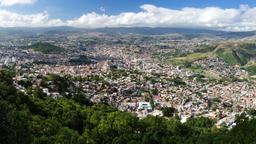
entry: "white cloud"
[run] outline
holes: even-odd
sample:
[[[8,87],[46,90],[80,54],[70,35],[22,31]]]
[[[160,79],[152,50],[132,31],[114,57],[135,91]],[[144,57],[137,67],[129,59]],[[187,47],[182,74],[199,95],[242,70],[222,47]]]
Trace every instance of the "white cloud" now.
[[[80,17],[68,20],[54,19],[50,18],[47,12],[40,13],[36,14],[26,15],[15,13],[5,10],[0,10],[0,27],[9,26],[7,27],[20,26],[35,26],[33,27],[42,26],[70,26],[88,28],[113,27],[134,27],[132,26],[141,27],[177,27],[196,28],[194,27],[203,28],[220,29],[224,30],[241,31],[256,30],[256,7],[250,7],[246,5],[241,5],[240,8],[234,9],[236,8],[225,9],[214,7],[198,8],[186,7],[178,10],[160,7],[155,6],[146,4],[141,6],[141,11],[137,12],[125,12],[115,15],[100,14],[93,12],[84,14]]]
[[[231,9],[223,9],[216,7],[197,8],[187,7],[177,10],[159,7],[153,5],[145,4],[140,7],[142,10],[136,13],[130,12],[121,13],[117,15],[113,15],[99,14],[94,12],[85,14],[80,17],[76,19],[70,20],[67,23],[68,25],[78,27],[126,27],[137,26],[160,27],[181,27],[196,28],[194,27],[205,28],[221,29],[230,30],[256,30],[256,8],[251,8],[245,5],[241,5],[240,9],[229,8]]]
[[[104,7],[100,7],[100,11],[102,12],[106,12],[106,9]]]
[[[10,6],[19,4],[20,5],[33,4],[38,0],[0,0],[0,6]]]
[[[66,25],[59,19],[50,19],[47,12],[40,13],[36,14],[26,15],[19,14],[7,11],[8,10],[0,10],[0,27],[33,27],[50,26],[57,26]]]

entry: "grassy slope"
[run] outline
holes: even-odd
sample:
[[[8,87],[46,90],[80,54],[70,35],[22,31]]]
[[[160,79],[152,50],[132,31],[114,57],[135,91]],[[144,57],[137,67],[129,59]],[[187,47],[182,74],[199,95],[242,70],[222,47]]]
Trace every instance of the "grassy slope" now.
[[[167,62],[177,65],[183,65],[185,63],[189,63],[197,60],[204,59],[208,57],[213,55],[213,53],[209,52],[205,53],[196,53],[190,54],[186,56],[182,57],[175,57],[167,59]]]
[[[223,59],[225,62],[231,65],[242,64],[242,61],[239,56],[236,55],[235,52],[228,49],[218,49],[216,52],[216,56],[219,58]]]
[[[222,59],[227,63],[231,65],[246,65],[250,59],[256,56],[256,44],[248,43],[239,44],[234,43],[230,43],[226,44],[222,44],[217,47],[211,46],[203,46],[197,47],[199,48],[195,50],[195,53],[192,53],[185,56],[179,57],[167,57],[165,62],[177,65],[183,65],[186,63],[190,63],[198,60],[207,58],[212,57],[217,57]]]
[[[256,75],[256,63],[251,63],[245,66],[244,67],[245,70],[249,72],[250,75]]]
[[[216,53],[217,57],[221,58],[226,62],[231,65],[246,65],[249,61],[252,58],[256,56],[256,44],[252,43],[233,43],[235,44],[231,44],[221,45],[217,50],[216,48]]]

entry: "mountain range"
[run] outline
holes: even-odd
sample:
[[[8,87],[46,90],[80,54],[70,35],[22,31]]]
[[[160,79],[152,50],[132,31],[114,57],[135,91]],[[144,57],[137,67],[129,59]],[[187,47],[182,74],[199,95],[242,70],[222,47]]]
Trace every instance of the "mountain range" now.
[[[3,28],[4,27],[0,28],[0,34],[32,34],[30,35],[37,34],[57,34],[66,33],[93,32],[107,33],[114,34],[129,34],[150,35],[164,35],[177,33],[180,34],[187,36],[215,36],[228,39],[233,38],[237,39],[249,37],[254,36],[256,35],[255,31],[238,32],[224,31],[216,30],[204,29],[200,29],[178,28],[170,28],[158,27],[154,28],[146,27],[129,27],[107,28],[102,28],[92,29],[69,27],[21,27]]]

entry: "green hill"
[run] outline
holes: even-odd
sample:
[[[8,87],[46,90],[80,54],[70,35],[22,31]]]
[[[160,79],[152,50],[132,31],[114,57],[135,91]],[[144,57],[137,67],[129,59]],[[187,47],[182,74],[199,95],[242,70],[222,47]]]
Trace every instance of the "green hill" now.
[[[256,57],[256,44],[254,43],[230,43],[228,44],[220,45],[216,48],[215,52],[217,57],[221,58],[222,59],[227,63],[231,65],[242,65],[242,66],[247,64],[252,58]]]
[[[34,44],[30,46],[29,47],[29,48],[34,50],[35,51],[40,52],[46,54],[58,54],[64,52],[64,49],[60,47],[47,43],[40,43],[42,42]]]
[[[169,63],[179,65],[186,65],[187,63],[191,63],[198,60],[207,58],[211,57],[215,57],[219,58],[223,60],[227,63],[231,65],[239,65],[243,66],[247,64],[250,60],[256,57],[256,43],[252,43],[248,42],[242,43],[229,42],[227,43],[223,43],[216,46],[206,46],[208,45],[202,46],[198,46],[194,51],[194,53],[191,53],[181,57],[166,57],[165,59],[167,63]]]

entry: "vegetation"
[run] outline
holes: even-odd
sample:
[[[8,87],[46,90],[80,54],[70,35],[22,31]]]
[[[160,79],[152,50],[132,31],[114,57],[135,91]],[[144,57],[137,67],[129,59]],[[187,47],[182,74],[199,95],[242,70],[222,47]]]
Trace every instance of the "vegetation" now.
[[[81,65],[90,64],[94,63],[91,58],[83,55],[81,55],[77,58],[71,59],[69,62],[73,65]]]
[[[243,56],[241,55],[240,57],[238,54],[235,50],[228,50],[222,49],[218,49],[216,52],[217,57],[221,58],[222,59],[227,63],[231,65],[245,65],[247,63],[247,59]]]
[[[64,52],[64,49],[60,47],[47,43],[44,43],[40,42],[35,44],[34,44],[30,46],[29,47],[29,48],[34,50],[35,51],[40,52],[46,54],[58,54]]]
[[[93,105],[87,103],[83,103],[83,93],[79,93],[79,96],[73,98],[65,97],[55,100],[47,96],[38,88],[31,88],[26,94],[18,91],[14,86],[12,78],[14,74],[12,70],[4,70],[0,72],[0,141],[4,144],[30,144],[54,144],[58,143],[69,144],[95,144],[102,143],[106,144],[111,143],[147,144],[166,143],[243,143],[251,143],[255,142],[256,132],[256,119],[250,119],[243,114],[237,117],[237,125],[229,131],[225,127],[218,129],[214,126],[215,120],[203,117],[195,118],[191,118],[184,124],[180,123],[179,119],[149,116],[143,119],[139,119],[131,113],[123,112],[109,106],[101,104]],[[54,90],[59,90],[60,93],[72,87],[72,83],[68,82],[67,78],[54,75],[44,78],[45,83],[51,81],[55,85],[60,85]],[[165,109],[167,116],[170,116],[176,110],[172,109]],[[255,111],[250,110],[251,115],[255,115]],[[65,83],[59,83],[60,81]]]
[[[171,107],[164,107],[162,108],[163,116],[168,117],[173,117],[175,113],[177,110],[175,108]]]
[[[172,57],[167,59],[166,61],[169,63],[176,65],[188,66],[188,64],[190,64],[195,61],[207,58],[210,56],[212,56],[212,53],[208,52],[210,53],[195,53],[189,54],[185,56],[179,57]]]
[[[249,65],[244,68],[244,69],[248,71],[250,75],[256,75],[256,64],[251,64],[253,65]]]
[[[198,46],[197,46],[194,52],[199,53],[204,53],[211,52],[215,50],[217,46],[215,45],[200,45]]]
[[[169,53],[167,54],[162,55],[162,57],[164,57],[166,62],[169,63],[176,65],[182,65],[186,67],[190,67],[192,62],[214,56],[214,52],[212,52],[216,49],[216,45],[200,45],[198,46],[197,46],[193,53],[186,53],[188,54],[183,53],[180,49],[174,50],[176,51],[172,54]]]
[[[256,45],[255,43],[251,43],[247,42],[249,43],[229,43],[224,45],[220,45],[216,50],[216,56],[223,59],[226,62],[231,65],[246,65],[249,61],[250,59],[255,57],[256,51]]]

